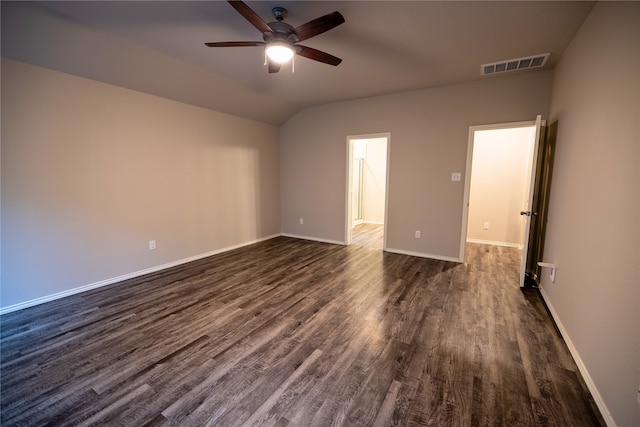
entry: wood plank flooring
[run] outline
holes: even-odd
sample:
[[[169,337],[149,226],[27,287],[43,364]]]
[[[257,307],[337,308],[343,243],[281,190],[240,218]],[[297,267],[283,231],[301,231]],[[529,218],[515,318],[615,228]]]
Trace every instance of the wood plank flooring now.
[[[378,224],[361,223],[361,224],[355,226],[352,231],[352,244],[355,245],[369,247],[369,248],[382,250],[383,248],[384,225]]]
[[[520,290],[517,285],[517,250],[470,244],[465,265],[387,253],[357,245],[346,247],[281,237],[129,281],[1,316],[0,423],[4,426],[82,425],[166,426],[244,425],[297,426],[604,426],[603,422],[568,351],[535,290]]]

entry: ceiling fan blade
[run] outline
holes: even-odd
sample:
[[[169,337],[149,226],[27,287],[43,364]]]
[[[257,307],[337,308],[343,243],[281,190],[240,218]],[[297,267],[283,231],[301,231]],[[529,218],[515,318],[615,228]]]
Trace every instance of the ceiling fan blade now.
[[[248,6],[242,1],[227,1],[233,7],[248,21],[256,28],[262,33],[270,33],[273,31],[263,19],[258,15]]]
[[[274,61],[269,60],[268,63],[268,72],[271,73],[276,73],[280,70],[281,64],[277,63]]]
[[[327,53],[320,51],[316,49],[300,45],[296,45],[296,53],[301,56],[317,61],[331,65],[335,66],[339,65],[343,60]]]
[[[232,47],[255,46],[263,46],[266,44],[265,42],[255,41],[256,42],[250,41],[245,42],[241,41],[234,41],[232,42],[213,42],[205,43],[206,46],[211,47]]]
[[[294,29],[298,37],[298,41],[302,41],[310,38],[332,29],[345,22],[344,18],[338,11],[333,12],[308,22]]]

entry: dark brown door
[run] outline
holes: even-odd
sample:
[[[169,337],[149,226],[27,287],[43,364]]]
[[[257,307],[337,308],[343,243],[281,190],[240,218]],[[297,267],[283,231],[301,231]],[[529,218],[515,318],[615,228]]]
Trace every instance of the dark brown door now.
[[[540,136],[536,166],[536,170],[532,205],[531,208],[531,226],[527,245],[528,249],[527,251],[525,281],[525,287],[537,287],[539,283],[539,278],[540,268],[537,263],[542,260],[543,255],[549,200],[558,122],[556,121],[546,127],[543,128]]]

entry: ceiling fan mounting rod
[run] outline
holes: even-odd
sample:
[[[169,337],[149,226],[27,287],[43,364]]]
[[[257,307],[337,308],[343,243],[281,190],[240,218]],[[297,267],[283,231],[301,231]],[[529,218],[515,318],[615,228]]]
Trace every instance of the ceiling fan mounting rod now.
[[[273,7],[272,12],[277,21],[281,22],[281,21],[287,17],[288,13],[286,9],[282,7]]]

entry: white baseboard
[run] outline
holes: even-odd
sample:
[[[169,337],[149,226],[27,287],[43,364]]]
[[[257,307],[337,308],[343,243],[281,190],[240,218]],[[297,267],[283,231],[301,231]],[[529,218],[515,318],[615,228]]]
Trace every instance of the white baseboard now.
[[[484,244],[491,245],[507,247],[522,248],[519,244],[515,243],[507,242],[494,241],[477,239],[472,239],[468,238],[466,241],[470,243]]]
[[[458,258],[423,253],[391,248],[385,248],[384,251],[387,252],[418,257],[451,262],[462,263],[463,261]],[[314,241],[325,243],[341,245],[346,245],[345,241],[338,241],[325,239],[321,239],[313,237],[290,234],[286,233],[282,233],[281,236]]]
[[[599,409],[604,420],[609,427],[617,427],[617,426],[589,373],[571,339],[543,288],[538,287],[544,301],[562,336],[588,388],[591,393],[594,400]]]
[[[298,239],[314,241],[318,242],[325,243],[340,245],[344,246],[347,243],[344,241],[340,241],[325,239],[318,238],[314,237],[299,235],[292,234],[286,233],[281,233],[280,235],[284,237],[289,237]]]
[[[0,315],[45,303],[62,298],[120,282],[180,265],[225,252],[271,239],[280,236],[280,234],[276,234],[270,236],[219,249],[172,262],[138,271],[107,279],[60,292],[9,306],[0,308]]]
[[[371,221],[367,220],[359,219],[357,220],[353,220],[352,225],[352,226],[356,227],[355,226],[363,224],[382,225],[384,224],[384,222],[378,221]]]
[[[431,259],[443,261],[447,261],[451,262],[462,263],[463,261],[458,258],[424,253],[391,248],[386,248],[385,251],[387,252],[399,254]]]

